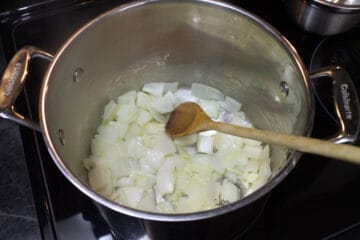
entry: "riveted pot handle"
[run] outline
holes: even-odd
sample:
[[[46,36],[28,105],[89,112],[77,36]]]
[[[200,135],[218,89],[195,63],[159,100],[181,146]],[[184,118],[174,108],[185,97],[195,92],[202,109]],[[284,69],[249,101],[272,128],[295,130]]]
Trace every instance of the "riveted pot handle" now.
[[[18,123],[36,130],[40,130],[39,124],[23,116],[15,111],[14,104],[15,101],[24,84],[28,71],[30,60],[34,58],[42,58],[51,61],[53,57],[52,55],[44,51],[32,46],[24,46],[15,54],[9,63],[3,74],[1,81],[0,88],[0,117],[11,120]]]
[[[333,97],[337,116],[340,122],[340,128],[337,134],[328,140],[338,143],[351,143],[356,141],[359,133],[360,127],[360,107],[359,100],[356,89],[350,77],[346,71],[342,68],[338,66],[333,66],[320,69],[310,74],[310,78],[313,79],[323,77],[327,77],[333,80]]]

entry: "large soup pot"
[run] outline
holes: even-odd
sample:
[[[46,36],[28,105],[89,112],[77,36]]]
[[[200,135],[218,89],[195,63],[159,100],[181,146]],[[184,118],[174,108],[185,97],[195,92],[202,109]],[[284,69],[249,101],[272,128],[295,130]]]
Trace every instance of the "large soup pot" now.
[[[346,73],[339,67],[328,68],[309,75],[296,51],[284,37],[268,24],[247,11],[225,3],[207,0],[179,1],[140,1],[121,6],[100,16],[87,24],[69,38],[54,56],[29,45],[21,49],[10,62],[3,76],[0,100],[1,116],[37,129],[37,124],[28,120],[14,110],[13,103],[25,79],[30,59],[34,57],[43,57],[51,61],[42,85],[40,97],[40,128],[52,158],[64,176],[81,191],[93,200],[114,232],[125,239],[138,239],[143,232],[153,239],[232,239],[246,229],[265,201],[264,196],[289,174],[302,154],[272,145],[271,152],[273,175],[266,185],[239,201],[216,209],[186,214],[166,214],[145,212],[119,205],[90,190],[87,180],[87,174],[81,161],[89,155],[91,139],[100,123],[104,106],[110,100],[128,91],[141,88],[145,82],[178,81],[183,86],[189,86],[193,81],[219,88],[223,93],[240,101],[247,116],[259,128],[308,136],[312,131],[314,112],[314,102],[310,79],[324,76],[331,77],[334,82],[334,96],[337,112],[341,120],[341,130],[331,139],[336,142],[352,142],[359,132],[358,118],[359,107],[356,93]],[[138,226],[139,234],[128,230]]]

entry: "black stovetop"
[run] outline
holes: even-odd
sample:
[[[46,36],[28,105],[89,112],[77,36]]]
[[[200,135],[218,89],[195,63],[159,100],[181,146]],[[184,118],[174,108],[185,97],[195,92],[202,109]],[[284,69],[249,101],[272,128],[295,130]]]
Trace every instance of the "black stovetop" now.
[[[305,154],[290,175],[269,194],[266,206],[243,238],[248,239],[360,239],[360,193],[356,191],[360,188],[360,168],[354,165]],[[92,201],[67,181],[56,167],[48,153],[40,133],[21,127],[22,138],[42,237],[46,240],[51,239],[112,239],[110,230],[100,216]],[[82,0],[74,1],[39,0],[33,1],[5,2],[0,13],[1,27],[1,36],[7,61],[22,46],[31,44],[53,53],[57,50],[66,39],[83,24],[99,14],[126,1],[118,0]],[[229,1],[253,12],[273,25],[293,44],[309,69],[312,56],[317,48],[327,47],[328,61],[324,60],[322,64],[339,64],[348,70],[359,91],[360,89],[360,53],[360,28],[355,28],[349,33],[334,37],[326,38],[306,33],[297,27],[285,13],[281,1],[255,0],[244,0],[242,1]],[[38,97],[41,82],[47,63],[41,60],[37,60],[31,63],[30,76],[16,104],[18,110],[38,121]],[[338,124],[317,101],[313,137],[324,137],[336,131]],[[331,94],[331,90],[327,91],[322,89],[322,94]],[[329,105],[329,112],[333,111]]]

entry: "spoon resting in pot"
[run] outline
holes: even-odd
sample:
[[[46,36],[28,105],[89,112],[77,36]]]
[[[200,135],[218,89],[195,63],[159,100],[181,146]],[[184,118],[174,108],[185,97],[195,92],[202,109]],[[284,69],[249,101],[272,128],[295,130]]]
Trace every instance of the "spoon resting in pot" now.
[[[295,150],[303,152],[310,153],[350,162],[360,164],[360,148],[353,146],[341,144],[337,144],[323,140],[300,136],[269,131],[243,127],[222,122],[213,121],[201,108],[198,104],[191,102],[187,102],[177,106],[170,116],[165,128],[167,134],[172,137],[179,137],[193,134],[194,133],[209,130],[216,130],[223,133],[256,140],[271,144],[280,145]]]

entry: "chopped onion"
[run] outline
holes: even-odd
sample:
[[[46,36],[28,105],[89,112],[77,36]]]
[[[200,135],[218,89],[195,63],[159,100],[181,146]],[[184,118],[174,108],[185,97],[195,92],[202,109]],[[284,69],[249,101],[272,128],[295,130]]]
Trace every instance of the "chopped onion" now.
[[[217,89],[203,84],[197,83],[192,83],[191,87],[191,91],[192,95],[198,98],[205,100],[215,100],[222,101],[224,98],[224,96],[222,92]]]
[[[115,120],[114,119],[116,115],[118,105],[113,101],[110,101],[105,107],[104,112],[102,117],[103,121],[101,122],[106,123],[109,121]]]
[[[139,109],[138,111],[138,115],[137,120],[136,120],[139,125],[139,126],[143,127],[145,124],[151,121],[153,117],[152,117],[151,113],[147,110],[143,109]]]
[[[124,178],[120,178],[117,182],[116,186],[123,187],[128,186],[132,186],[134,183],[133,179],[129,177],[122,177]]]
[[[125,123],[121,123],[116,121],[112,121],[105,124],[101,125],[98,130],[99,135],[108,140],[108,141],[115,142],[119,141],[124,138],[127,131],[129,127],[129,125]]]
[[[165,156],[176,152],[176,148],[171,138],[165,134],[164,133],[162,134],[159,133],[159,134],[153,136],[152,148],[155,150],[162,152]]]
[[[176,162],[171,159],[166,159],[160,168],[157,174],[156,179],[155,191],[162,196],[166,194],[171,193],[174,191],[176,175],[175,174],[175,168]]]
[[[196,142],[197,136],[194,134],[186,136],[174,138],[174,143],[180,146],[186,146],[194,144]]]
[[[144,190],[142,188],[134,186],[128,186],[120,189],[119,191],[121,194],[121,195],[130,207],[135,208],[136,208],[142,197]]]
[[[198,135],[197,138],[196,144],[196,148],[198,152],[203,153],[212,154],[213,152],[213,144],[214,140],[212,136],[200,135]]]
[[[165,93],[170,92],[175,93],[177,91],[179,83],[177,82],[165,82],[164,85],[164,91]]]
[[[221,191],[220,196],[222,200],[229,202],[234,202],[240,199],[240,192],[238,188],[232,183],[226,179],[225,179],[222,184],[221,187]]]
[[[111,174],[111,170],[107,168],[98,166],[100,167],[93,168],[89,173],[89,185],[96,191],[97,191],[106,196],[108,196],[112,194],[112,187]]]
[[[137,109],[134,104],[124,104],[120,106],[119,109],[116,114],[117,120],[122,123],[129,123],[137,119]]]
[[[220,103],[218,101],[212,100],[202,100],[202,98],[199,102],[200,107],[204,110],[204,111],[210,118],[217,119],[219,116],[220,107]]]
[[[148,162],[151,167],[157,170],[159,169],[164,159],[165,155],[160,151],[153,149],[147,149],[146,154],[146,158]]]
[[[91,188],[106,197],[121,204],[146,211],[168,213],[183,213],[211,209],[227,203],[236,201],[245,195],[249,194],[265,184],[271,175],[270,160],[270,147],[258,141],[229,135],[212,130],[203,132],[180,138],[170,138],[165,132],[165,125],[171,111],[181,103],[190,101],[198,103],[211,118],[225,120],[231,123],[247,127],[253,127],[251,123],[247,120],[240,103],[228,96],[224,97],[220,91],[212,87],[197,83],[193,83],[190,89],[178,89],[178,83],[164,82],[146,83],[141,91],[131,91],[118,97],[117,102],[111,101],[105,106],[101,124],[91,143],[91,155],[83,161],[84,166],[88,172],[89,184]]]
[[[128,92],[124,94],[119,97],[118,96],[117,103],[120,104],[129,104],[134,105],[136,100],[137,92],[135,91],[132,91]]]
[[[193,96],[189,90],[185,89],[180,89],[174,94],[175,98],[175,106],[177,106],[181,104],[181,103],[188,102],[198,102],[199,99]]]
[[[170,112],[174,110],[174,106],[175,98],[171,92],[168,92],[168,93],[161,97],[152,97],[149,106],[151,109],[162,114],[165,114]]]
[[[126,134],[125,139],[130,139],[140,136],[142,132],[142,130],[139,125],[135,122],[131,124]]]
[[[139,91],[137,94],[136,102],[136,106],[143,108],[148,109],[149,105],[149,104],[151,101],[151,96],[143,92]]]
[[[221,107],[225,110],[229,112],[239,112],[241,108],[241,103],[240,103],[234,99],[228,96],[225,96],[225,98],[223,102],[221,102]]]
[[[142,143],[141,139],[139,138],[133,138],[129,140],[128,145],[128,156],[131,158],[135,159],[139,159],[145,155],[146,153],[146,148]]]
[[[161,97],[163,95],[165,84],[162,82],[154,82],[150,83],[145,83],[142,90],[143,91],[150,94],[154,96]]]

